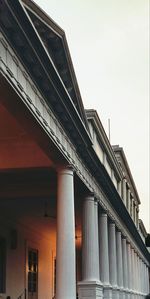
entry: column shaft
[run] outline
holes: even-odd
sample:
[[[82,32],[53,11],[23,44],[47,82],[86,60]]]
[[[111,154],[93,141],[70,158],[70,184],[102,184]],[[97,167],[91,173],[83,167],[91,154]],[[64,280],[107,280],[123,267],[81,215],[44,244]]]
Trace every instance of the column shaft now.
[[[121,232],[119,231],[117,231],[116,236],[116,240],[117,256],[117,279],[118,285],[121,289],[123,286],[123,271],[122,256],[122,249],[121,236]]]
[[[96,214],[94,199],[93,195],[88,195],[84,201],[83,210],[83,227],[82,242],[83,242],[82,249],[82,259],[83,263],[82,268],[82,273],[83,273],[82,277],[84,281],[99,281],[99,265],[97,260],[98,250],[97,245],[98,247],[98,239],[97,241],[98,236],[96,226],[95,217],[97,213]]]
[[[82,281],[78,282],[78,299],[102,299],[103,295],[103,292],[100,280],[99,269],[99,252],[98,229],[98,203],[94,201],[94,196],[95,195],[91,194],[85,198],[83,205],[83,217],[82,240]]]
[[[126,179],[123,179],[123,200],[126,207],[126,200],[127,192]]]
[[[109,285],[109,263],[108,246],[108,235],[107,218],[107,214],[105,213],[100,213],[99,222],[99,230],[100,248],[100,276],[101,280],[104,284],[105,285]]]
[[[96,254],[95,252],[95,267],[97,272],[96,275],[97,279],[100,280],[100,275],[99,260],[99,240],[98,225],[98,203],[96,200],[94,204],[95,206],[95,248],[96,246],[95,250]]]
[[[116,252],[116,231],[115,224],[113,223],[109,223],[109,235],[108,233],[109,239],[109,260],[110,280],[110,284],[115,287],[117,286],[117,269]]]
[[[126,240],[124,237],[122,240],[122,249],[123,265],[123,286],[126,290],[128,287],[128,283],[127,278],[128,280],[127,265],[127,253]]]
[[[61,169],[58,174],[58,188],[57,211],[57,238],[56,275],[56,299],[76,299],[76,289],[75,266],[75,231],[74,208],[74,198],[73,175],[73,170],[68,168],[64,169]]]

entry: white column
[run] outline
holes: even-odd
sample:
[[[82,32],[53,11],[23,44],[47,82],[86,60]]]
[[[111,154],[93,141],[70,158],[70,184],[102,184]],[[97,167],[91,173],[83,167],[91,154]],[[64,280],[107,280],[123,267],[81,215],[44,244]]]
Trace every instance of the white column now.
[[[134,210],[134,199],[132,195],[131,200],[131,207],[132,205],[131,212],[131,216],[133,220]]]
[[[126,292],[127,292],[128,286],[128,281],[126,280],[128,280],[127,265],[127,248],[126,239],[124,236],[122,239],[122,251],[123,267],[123,286]]]
[[[146,296],[147,294],[147,288],[146,275],[146,264],[144,262],[144,292]]]
[[[96,246],[95,252],[96,250],[95,255],[95,268],[97,272],[96,274],[97,280],[100,280],[100,275],[99,260],[99,239],[98,224],[98,203],[96,199],[94,203],[95,209],[95,248]]]
[[[140,258],[138,254],[138,290],[139,296],[141,291],[140,286],[141,278],[140,275],[141,277],[140,266]]]
[[[118,188],[118,192],[121,198],[122,198],[122,181],[119,181],[118,183],[117,190]]]
[[[111,293],[109,281],[109,262],[108,243],[108,224],[107,213],[105,212],[101,212],[99,216],[99,240],[100,246],[99,244],[100,252],[100,277],[102,282],[104,286],[104,298],[111,298]]]
[[[56,266],[56,299],[76,299],[76,286],[75,263],[75,231],[74,208],[74,191],[73,176],[73,172],[72,168],[62,168],[64,169],[59,170],[58,175],[58,187],[57,210],[57,253],[56,257],[57,261]]]
[[[100,273],[101,281],[102,281],[104,285],[109,285],[109,264],[108,247],[108,237],[107,220],[107,214],[103,212],[101,212],[99,218],[99,230],[100,248]]]
[[[123,179],[123,200],[126,207],[126,202],[127,190],[126,179]]]
[[[96,237],[96,233],[95,229],[96,225],[95,220],[95,206],[93,193],[85,198],[83,206],[83,224],[82,243],[83,241],[82,250],[82,259],[83,263],[82,268],[82,279],[86,281],[97,281],[99,280],[98,273],[98,265],[96,259],[97,250],[95,241]]]
[[[132,291],[135,292],[135,269],[134,254],[134,250],[132,247],[131,252],[131,257],[132,271],[132,279],[131,277],[132,285]]]
[[[112,298],[115,299],[116,299],[118,295],[117,286],[117,268],[116,251],[116,230],[115,223],[111,222],[109,224],[108,238],[109,242],[109,269],[110,279],[110,283],[112,287]]]
[[[130,189],[128,189],[128,195],[127,193],[128,199],[128,207],[127,208],[130,215],[130,203],[131,205],[130,200],[131,202],[130,194],[130,192],[131,194]]]
[[[143,266],[143,262],[141,258],[140,264],[141,278],[141,292],[143,295],[144,291],[144,279]]]
[[[149,270],[147,265],[146,269],[146,273],[147,285],[147,293],[148,295],[150,290],[149,287]]]
[[[82,239],[82,281],[78,283],[78,291],[79,297],[80,299],[88,297],[89,299],[93,299],[102,298],[102,287],[100,282],[99,273],[99,264],[98,231],[98,226],[97,229],[98,223],[98,207],[94,200],[94,194],[90,193],[85,199],[83,205],[83,216]]]
[[[131,279],[132,275],[131,258],[131,248],[130,243],[127,243],[127,263],[128,277],[128,290],[129,294],[128,297],[130,299],[130,296],[132,288],[132,283]]]
[[[117,254],[117,280],[118,286],[120,290],[120,297],[118,298],[122,298],[123,282],[123,271],[122,256],[122,248],[121,233],[122,232],[118,231],[116,233],[116,246],[117,252],[116,250]]]
[[[137,273],[137,253],[136,252],[134,253],[135,259],[135,288],[136,294],[138,291],[138,285],[137,276],[138,278]]]
[[[135,211],[134,209],[135,217],[134,216],[135,219],[135,224],[137,227],[137,206],[135,204]]]

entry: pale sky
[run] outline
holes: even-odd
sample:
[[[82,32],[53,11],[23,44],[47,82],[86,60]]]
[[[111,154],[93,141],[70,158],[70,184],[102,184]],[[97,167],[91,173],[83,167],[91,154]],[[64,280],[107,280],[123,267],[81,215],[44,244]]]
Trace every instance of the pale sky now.
[[[149,116],[150,112],[149,101],[149,0],[35,0],[36,3],[65,31],[83,102],[85,108],[91,108],[96,109],[102,122],[107,134],[108,134],[108,120],[110,117],[111,129],[111,144],[118,144],[123,147],[138,191],[141,202],[140,209],[140,217],[143,221],[146,228],[150,233],[150,221],[149,172],[150,167],[149,152]]]

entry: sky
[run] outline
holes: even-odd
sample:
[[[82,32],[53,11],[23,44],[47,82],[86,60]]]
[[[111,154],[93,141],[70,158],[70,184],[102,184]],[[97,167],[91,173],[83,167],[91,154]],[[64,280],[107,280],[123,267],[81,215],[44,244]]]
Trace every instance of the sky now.
[[[108,136],[108,119],[110,119],[110,141],[112,145],[117,144],[123,148],[141,200],[140,211],[140,217],[143,221],[146,228],[150,233],[150,218],[149,171],[150,167],[149,150],[150,141],[149,143],[150,127],[149,118],[150,114],[149,99],[149,0],[34,0],[65,32],[83,102],[85,108],[91,108],[97,111]]]

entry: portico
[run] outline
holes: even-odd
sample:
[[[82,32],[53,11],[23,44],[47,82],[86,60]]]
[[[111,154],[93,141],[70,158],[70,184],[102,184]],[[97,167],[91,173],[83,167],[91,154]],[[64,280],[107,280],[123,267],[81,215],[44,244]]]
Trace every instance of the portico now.
[[[76,299],[77,295],[79,299],[131,299],[144,298],[149,291],[148,278],[149,255],[144,243],[138,232],[138,220],[137,215],[139,200],[135,186],[123,153],[118,147],[114,151],[110,144],[100,120],[95,112],[91,111],[85,113],[67,45],[64,32],[33,3],[29,0],[17,1],[9,1],[1,0],[0,5],[0,92],[0,174],[1,178],[0,203],[0,298],[5,299],[9,296],[13,299]]]

